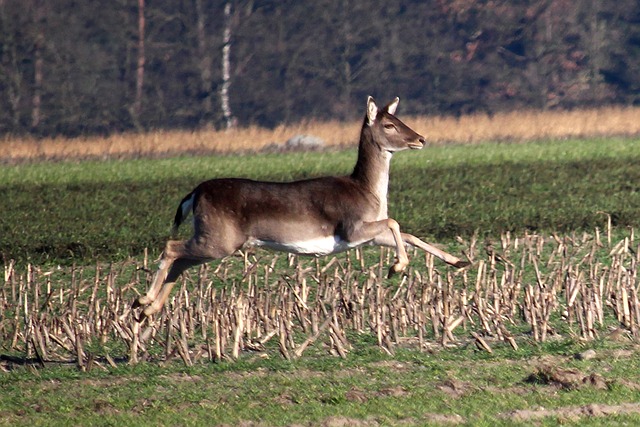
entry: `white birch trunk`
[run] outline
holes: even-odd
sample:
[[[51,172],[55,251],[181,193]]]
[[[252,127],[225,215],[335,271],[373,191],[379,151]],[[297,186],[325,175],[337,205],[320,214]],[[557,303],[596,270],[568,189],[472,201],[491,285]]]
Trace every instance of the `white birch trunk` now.
[[[231,3],[227,2],[224,9],[224,24],[223,37],[222,60],[222,79],[223,81],[220,93],[221,101],[221,107],[227,130],[234,127],[235,120],[231,111],[229,99],[230,77],[230,55],[231,33]]]

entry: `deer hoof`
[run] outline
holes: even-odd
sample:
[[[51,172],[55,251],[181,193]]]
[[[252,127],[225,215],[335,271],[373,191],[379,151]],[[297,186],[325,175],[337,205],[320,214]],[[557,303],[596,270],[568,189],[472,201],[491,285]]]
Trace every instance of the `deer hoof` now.
[[[396,263],[391,266],[388,273],[387,278],[391,278],[394,275],[398,273],[401,273],[405,268],[407,266],[399,263]]]
[[[146,296],[141,296],[135,300],[132,304],[132,309],[135,309],[149,304],[152,302],[148,296],[144,295]]]
[[[156,308],[153,303],[144,309],[141,315],[142,316],[148,317],[152,315],[157,313],[160,309],[162,307]]]
[[[460,260],[454,264],[452,265],[455,267],[460,269],[468,266],[471,265],[471,262],[467,261]]]

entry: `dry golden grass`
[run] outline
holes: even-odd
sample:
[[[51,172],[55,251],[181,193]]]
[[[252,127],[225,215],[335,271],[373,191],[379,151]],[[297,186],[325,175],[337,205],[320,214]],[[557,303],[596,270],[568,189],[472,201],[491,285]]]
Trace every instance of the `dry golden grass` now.
[[[522,141],[620,135],[636,135],[640,133],[640,107],[607,107],[603,108],[568,111],[516,111],[497,114],[491,116],[484,114],[469,115],[458,118],[448,117],[424,117],[406,121],[425,134],[429,140],[437,143],[446,142],[474,143],[486,141]]]
[[[323,139],[328,146],[347,146],[356,144],[361,121],[347,122],[330,121],[326,122],[311,121],[299,124],[268,129],[254,126],[230,130],[164,131],[116,134],[107,137],[57,138],[34,139],[30,138],[6,137],[0,141],[0,160],[7,162],[41,159],[84,158],[112,158],[138,156],[156,156],[188,152],[218,152],[223,153],[261,150],[274,144],[281,144],[293,136],[300,134],[309,134]],[[493,115],[477,114],[457,118],[442,116],[408,117],[405,122],[427,137],[429,142],[437,144],[450,142],[465,143],[474,143],[486,141],[528,141],[532,140],[640,134],[640,107],[606,107],[602,108],[570,111],[520,111],[501,113]]]

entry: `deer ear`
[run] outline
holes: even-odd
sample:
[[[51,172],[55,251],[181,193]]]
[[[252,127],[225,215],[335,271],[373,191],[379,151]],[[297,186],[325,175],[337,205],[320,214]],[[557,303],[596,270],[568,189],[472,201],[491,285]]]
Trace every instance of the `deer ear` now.
[[[387,105],[386,110],[389,114],[394,115],[395,115],[396,110],[399,102],[399,97],[396,97],[392,102]]]
[[[374,99],[370,96],[369,95],[367,102],[367,117],[368,125],[372,125],[375,121],[378,112],[378,108],[376,104]]]

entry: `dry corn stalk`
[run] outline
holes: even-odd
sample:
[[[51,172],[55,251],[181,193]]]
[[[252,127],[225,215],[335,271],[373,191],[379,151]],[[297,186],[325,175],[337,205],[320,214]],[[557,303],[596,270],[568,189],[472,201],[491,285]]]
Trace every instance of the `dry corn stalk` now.
[[[571,328],[578,327],[581,338],[594,339],[606,323],[606,318],[614,318],[637,339],[640,322],[637,267],[640,263],[640,247],[635,246],[633,229],[630,236],[602,247],[597,229],[594,236],[503,235],[494,249],[479,252],[474,237],[464,251],[476,264],[462,271],[451,271],[426,256],[422,265],[415,259],[406,275],[396,282],[383,279],[390,251],[380,250],[378,264],[366,262],[367,251],[355,251],[344,259],[336,257],[324,261],[294,257],[257,258],[246,252],[240,267],[235,257],[224,260],[214,269],[206,267],[186,275],[172,300],[157,317],[138,324],[130,303],[151,282],[145,258],[140,266],[133,262],[118,265],[71,268],[68,272],[46,271],[32,265],[21,267],[10,261],[5,266],[0,291],[0,342],[3,348],[38,364],[74,361],[80,369],[116,364],[120,359],[135,363],[143,360],[180,358],[187,365],[195,363],[204,356],[213,361],[238,359],[244,351],[275,351],[269,346],[272,339],[284,358],[298,358],[313,348],[348,358],[350,334],[373,334],[382,350],[392,355],[398,345],[415,338],[421,350],[430,342],[451,346],[472,340],[485,351],[491,351],[491,341],[502,341],[516,350],[518,336],[510,327],[528,324],[534,341],[543,341],[559,329],[559,322],[567,322]],[[87,350],[98,348],[128,348],[128,354],[115,355]],[[233,269],[241,269],[240,278],[233,279]]]

